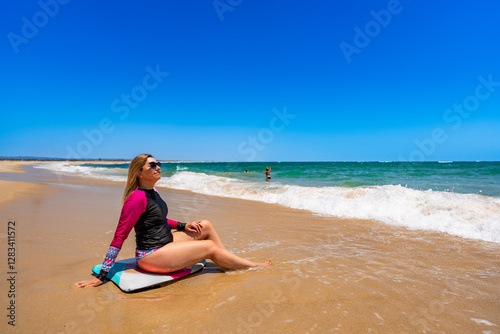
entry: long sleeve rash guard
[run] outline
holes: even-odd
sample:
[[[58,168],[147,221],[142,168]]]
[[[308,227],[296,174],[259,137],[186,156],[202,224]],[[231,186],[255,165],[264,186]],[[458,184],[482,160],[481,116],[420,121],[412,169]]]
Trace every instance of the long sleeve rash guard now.
[[[148,190],[142,189],[137,189],[129,195],[123,206],[118,224],[112,241],[103,263],[99,276],[104,277],[110,270],[124,242],[133,228],[135,229],[137,249],[144,250],[148,250],[161,247],[173,241],[172,229],[184,230],[186,224],[173,220],[167,219],[168,209],[166,204],[155,189]]]

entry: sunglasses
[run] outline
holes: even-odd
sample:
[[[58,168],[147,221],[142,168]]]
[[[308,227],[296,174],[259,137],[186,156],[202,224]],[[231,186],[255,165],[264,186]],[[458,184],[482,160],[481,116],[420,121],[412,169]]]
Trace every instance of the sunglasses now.
[[[156,169],[156,167],[160,167],[161,169],[161,162],[149,162],[149,164],[152,169]]]

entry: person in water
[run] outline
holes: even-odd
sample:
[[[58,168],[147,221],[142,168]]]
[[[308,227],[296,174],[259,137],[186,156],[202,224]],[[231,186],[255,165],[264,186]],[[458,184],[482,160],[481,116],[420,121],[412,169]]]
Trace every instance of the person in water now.
[[[123,206],[115,234],[104,260],[101,271],[97,277],[75,283],[73,287],[95,287],[102,284],[116,259],[124,242],[134,227],[136,235],[136,258],[138,266],[145,271],[156,273],[166,273],[176,271],[188,266],[193,265],[205,259],[209,259],[218,265],[230,269],[242,269],[252,267],[272,265],[272,262],[258,263],[241,258],[229,252],[225,248],[212,224],[207,220],[194,221],[186,224],[167,218],[168,208],[154,187],[156,183],[161,177],[161,164],[150,154],[141,154],[133,159],[129,166],[127,183],[123,196]],[[171,229],[178,229],[173,234]]]
[[[266,170],[262,172],[265,174],[266,174],[266,181],[270,181],[271,179],[270,170],[271,172],[271,167],[266,167]]]

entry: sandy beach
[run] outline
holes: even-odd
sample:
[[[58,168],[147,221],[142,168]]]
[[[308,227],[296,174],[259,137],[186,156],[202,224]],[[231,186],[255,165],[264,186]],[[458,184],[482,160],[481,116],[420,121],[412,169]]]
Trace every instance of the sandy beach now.
[[[305,333],[500,333],[500,244],[456,237],[436,232],[420,231],[390,226],[374,221],[341,219],[314,215],[307,211],[289,209],[278,205],[195,194],[191,192],[157,188],[169,207],[169,218],[186,222],[203,218],[211,220],[228,249],[238,255],[256,261],[273,260],[274,266],[252,270],[227,271],[210,262],[201,273],[163,287],[132,294],[123,293],[111,282],[96,288],[72,289],[71,284],[90,277],[93,265],[101,263],[111,241],[120,212],[123,184],[55,175],[31,167],[32,162],[0,162],[0,183],[4,190],[0,202],[2,256],[4,265],[1,294],[14,296],[2,299],[3,318],[0,327],[2,333]],[[8,269],[8,236],[9,226],[15,229],[15,268]],[[117,259],[133,258],[135,247],[132,231]],[[9,315],[14,315],[15,326],[9,325]],[[15,306],[14,313],[7,309],[13,301]]]

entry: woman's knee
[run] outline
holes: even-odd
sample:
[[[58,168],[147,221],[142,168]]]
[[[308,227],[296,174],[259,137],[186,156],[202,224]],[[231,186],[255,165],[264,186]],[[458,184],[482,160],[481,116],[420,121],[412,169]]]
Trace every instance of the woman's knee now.
[[[212,224],[209,220],[204,219],[199,221],[202,225],[203,228],[210,229],[214,229],[213,225]]]

